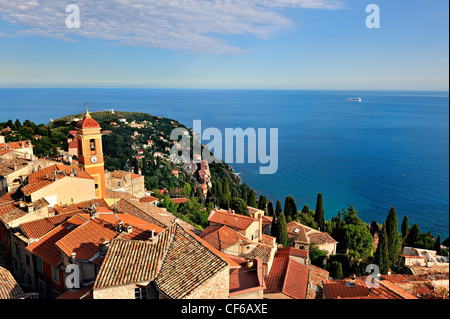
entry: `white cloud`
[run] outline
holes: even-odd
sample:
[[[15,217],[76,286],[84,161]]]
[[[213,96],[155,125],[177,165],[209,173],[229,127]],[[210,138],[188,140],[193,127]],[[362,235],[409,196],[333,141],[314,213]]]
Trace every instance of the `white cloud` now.
[[[12,32],[2,32],[0,36],[41,35],[66,40],[74,40],[78,36],[110,40],[115,44],[160,48],[204,53],[227,54],[240,53],[246,49],[231,45],[219,37],[223,35],[246,35],[265,40],[278,32],[294,27],[294,22],[282,15],[282,9],[289,8],[326,9],[330,10],[344,7],[340,0],[144,0],[140,1],[122,0],[74,0],[70,1],[52,0],[0,0],[0,18],[17,26],[19,30]],[[68,29],[64,23],[68,14],[65,10],[66,6],[72,3],[79,5],[81,27],[77,29]]]

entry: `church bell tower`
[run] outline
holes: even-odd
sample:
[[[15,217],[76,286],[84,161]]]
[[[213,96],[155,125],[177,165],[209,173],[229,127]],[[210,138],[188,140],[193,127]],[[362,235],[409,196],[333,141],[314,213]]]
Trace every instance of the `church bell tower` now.
[[[86,113],[81,121],[77,123],[76,127],[77,131],[76,136],[78,148],[78,155],[79,167],[92,176],[95,180],[95,191],[97,199],[106,197],[106,189],[104,165],[104,160],[102,148],[102,141],[101,126],[89,115],[87,100],[86,103]]]

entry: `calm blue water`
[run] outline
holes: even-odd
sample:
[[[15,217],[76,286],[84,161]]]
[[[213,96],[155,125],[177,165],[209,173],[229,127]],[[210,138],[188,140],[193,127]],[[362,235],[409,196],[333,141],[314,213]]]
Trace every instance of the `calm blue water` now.
[[[279,168],[275,175],[259,175],[259,164],[232,164],[244,181],[258,192],[275,201],[293,194],[299,208],[306,204],[314,209],[318,191],[323,193],[326,218],[330,218],[343,208],[354,205],[362,219],[367,222],[374,220],[383,223],[391,206],[395,206],[400,224],[404,214],[408,216],[410,225],[418,223],[422,232],[430,230],[435,235],[440,234],[443,239],[449,235],[449,96],[447,92],[393,92],[291,91],[168,90],[126,89],[0,89],[0,122],[9,119],[29,120],[41,123],[48,123],[49,119],[84,112],[83,102],[88,99],[91,111],[111,109],[126,111],[138,111],[175,119],[189,127],[194,119],[202,120],[202,128],[217,127],[224,133],[224,128],[279,128]],[[363,99],[362,103],[346,102],[347,96],[357,96]]]

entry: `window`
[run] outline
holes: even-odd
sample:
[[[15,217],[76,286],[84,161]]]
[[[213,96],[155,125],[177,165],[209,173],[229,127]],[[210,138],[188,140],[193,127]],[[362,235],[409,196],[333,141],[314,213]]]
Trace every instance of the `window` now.
[[[53,280],[57,283],[59,283],[59,272],[57,268],[53,266],[52,267],[52,276]]]
[[[95,151],[96,147],[95,146],[95,139],[91,139],[90,142],[90,149],[91,151]]]
[[[25,254],[26,260],[26,265],[29,266],[30,266],[30,258],[28,254]]]
[[[43,265],[42,260],[38,257],[36,257],[36,268],[38,273],[43,273]]]
[[[144,287],[138,287],[136,288],[135,289],[135,299],[148,299],[148,293],[146,288]]]
[[[117,187],[120,188],[121,186],[121,182],[117,182]]]

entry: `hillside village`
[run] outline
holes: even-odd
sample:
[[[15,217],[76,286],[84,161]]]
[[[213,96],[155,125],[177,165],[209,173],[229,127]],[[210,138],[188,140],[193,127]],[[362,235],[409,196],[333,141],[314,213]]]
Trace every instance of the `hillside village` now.
[[[206,227],[200,227],[181,219],[160,205],[167,194],[176,205],[189,200],[162,187],[157,180],[148,179],[138,164],[142,160],[160,166],[167,166],[173,181],[193,179],[205,198],[212,187],[212,173],[207,162],[178,164],[173,162],[169,151],[176,141],[169,141],[168,131],[149,136],[141,133],[142,129],[151,127],[152,123],[145,120],[110,122],[110,127],[125,126],[133,132],[129,136],[133,151],[133,162],[126,162],[130,170],[115,169],[113,159],[105,159],[104,140],[114,133],[107,127],[102,129],[87,110],[82,117],[75,119],[76,128],[67,134],[67,148],[60,148],[54,157],[35,155],[32,140],[7,143],[0,135],[0,299],[433,299],[448,298],[449,278],[448,256],[438,256],[436,251],[405,247],[399,256],[404,272],[383,274],[377,278],[378,285],[369,285],[369,274],[357,274],[341,279],[333,279],[328,271],[311,263],[310,249],[312,245],[325,252],[326,257],[336,254],[338,242],[327,233],[293,221],[287,222],[288,246],[280,245],[272,234],[273,217],[267,215],[264,210],[248,206],[248,215],[242,215],[231,209],[212,208],[208,215]]]

